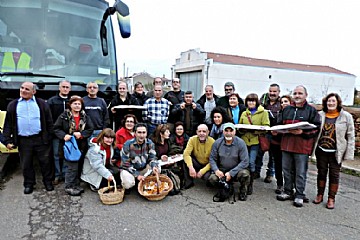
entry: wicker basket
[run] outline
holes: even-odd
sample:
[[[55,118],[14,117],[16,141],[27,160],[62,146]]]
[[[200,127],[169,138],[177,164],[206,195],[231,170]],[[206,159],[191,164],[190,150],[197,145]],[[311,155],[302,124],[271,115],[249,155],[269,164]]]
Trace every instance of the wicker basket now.
[[[158,194],[144,194],[144,185],[148,182],[153,181],[157,181],[157,177],[155,176],[150,176],[146,177],[144,181],[139,182],[138,186],[138,190],[139,194],[151,201],[157,201],[161,200],[167,196],[169,192],[173,189],[173,184],[170,178],[165,175],[161,174],[159,176],[159,180],[162,182],[167,182],[169,187],[167,190],[164,190]]]
[[[114,186],[110,186],[110,181],[108,181],[108,187],[105,187],[98,190],[99,197],[103,204],[108,205],[118,204],[122,202],[124,197],[124,192],[125,192],[124,188],[121,188],[119,191],[116,185],[116,181],[114,180],[113,179]]]

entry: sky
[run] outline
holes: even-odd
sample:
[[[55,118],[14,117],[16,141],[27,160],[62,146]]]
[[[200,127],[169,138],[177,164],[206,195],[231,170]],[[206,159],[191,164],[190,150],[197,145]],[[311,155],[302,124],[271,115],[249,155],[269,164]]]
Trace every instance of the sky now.
[[[248,1],[238,0],[122,0],[130,7],[131,37],[127,39],[117,38],[117,47],[119,71],[121,76],[145,71],[154,76],[165,76],[171,79],[171,67],[182,52],[197,48],[204,52],[211,52],[295,63],[329,66],[358,76],[356,86],[360,90],[360,1],[342,0],[291,1],[287,0],[254,0]]]

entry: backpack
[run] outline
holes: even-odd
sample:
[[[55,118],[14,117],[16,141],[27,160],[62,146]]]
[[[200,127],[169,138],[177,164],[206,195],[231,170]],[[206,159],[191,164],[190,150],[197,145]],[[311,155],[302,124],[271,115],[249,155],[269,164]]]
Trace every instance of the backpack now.
[[[79,161],[79,160],[81,156],[81,152],[78,147],[76,140],[74,136],[73,135],[69,141],[65,141],[63,149],[64,153],[64,158],[68,161]]]
[[[161,174],[163,174],[170,178],[173,184],[173,189],[167,194],[171,196],[179,194],[181,192],[180,189],[180,180],[179,176],[178,176],[169,169],[162,169],[161,172]]]

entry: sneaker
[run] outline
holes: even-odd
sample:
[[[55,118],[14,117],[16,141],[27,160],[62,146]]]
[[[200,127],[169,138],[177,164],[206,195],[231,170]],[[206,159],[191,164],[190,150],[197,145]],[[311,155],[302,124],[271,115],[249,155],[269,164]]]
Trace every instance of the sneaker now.
[[[277,186],[277,189],[275,191],[276,194],[281,194],[282,193],[284,189],[283,190],[283,186]]]
[[[54,187],[52,183],[49,183],[45,184],[45,187],[46,191],[53,191],[54,189]]]
[[[68,195],[73,196],[80,196],[81,194],[82,193],[78,190],[74,188],[65,188],[65,191]]]
[[[266,176],[266,178],[264,180],[265,183],[271,183],[273,178],[272,176]]]
[[[309,203],[310,202],[309,197],[308,199],[305,195],[303,198],[303,202],[305,203]]]
[[[291,195],[284,192],[280,193],[282,194],[277,195],[277,200],[282,201],[290,200],[292,196]]]
[[[97,188],[91,184],[89,184],[89,188],[90,186],[91,191],[96,192],[98,192],[99,188]]]
[[[295,198],[294,203],[293,203],[295,207],[303,207],[303,199],[297,198]]]
[[[80,186],[76,186],[74,187],[75,189],[80,191],[80,193],[84,193],[84,188]]]
[[[246,201],[247,200],[247,196],[246,192],[240,192],[239,195],[238,199],[241,201]]]

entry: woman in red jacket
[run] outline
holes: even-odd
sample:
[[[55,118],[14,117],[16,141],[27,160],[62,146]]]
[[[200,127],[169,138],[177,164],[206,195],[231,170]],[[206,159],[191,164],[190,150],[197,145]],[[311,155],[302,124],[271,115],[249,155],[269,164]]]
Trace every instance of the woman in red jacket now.
[[[137,118],[132,114],[128,114],[124,116],[124,118],[122,124],[125,127],[121,127],[116,133],[116,146],[120,151],[126,141],[131,139],[134,138],[134,127],[137,123]]]

